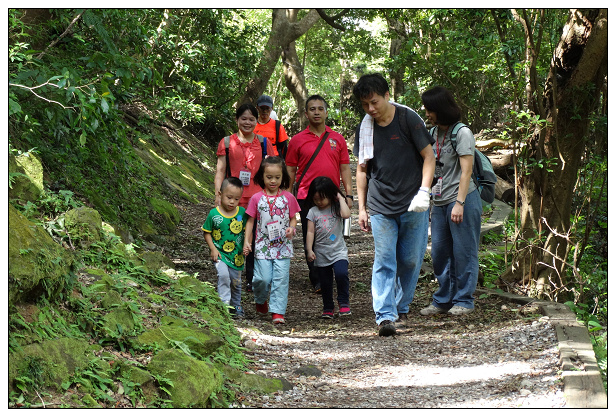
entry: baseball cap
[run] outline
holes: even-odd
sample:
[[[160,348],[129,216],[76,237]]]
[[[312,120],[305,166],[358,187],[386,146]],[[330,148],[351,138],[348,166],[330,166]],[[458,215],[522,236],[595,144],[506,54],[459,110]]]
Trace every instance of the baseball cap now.
[[[270,96],[266,95],[261,95],[257,101],[257,106],[267,105],[268,106],[273,108],[273,100]]]

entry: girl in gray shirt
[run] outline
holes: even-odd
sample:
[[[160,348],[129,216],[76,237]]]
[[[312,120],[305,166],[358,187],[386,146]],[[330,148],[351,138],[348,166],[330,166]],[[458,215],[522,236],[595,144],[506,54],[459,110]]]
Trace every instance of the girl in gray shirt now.
[[[308,221],[306,239],[307,255],[308,261],[313,261],[318,274],[321,286],[323,302],[322,319],[333,319],[334,315],[333,286],[333,280],[335,275],[337,290],[338,311],[340,316],[351,315],[349,303],[348,252],[343,236],[343,219],[349,218],[351,213],[344,196],[338,186],[328,177],[320,176],[311,183],[305,203],[311,205],[307,217]]]

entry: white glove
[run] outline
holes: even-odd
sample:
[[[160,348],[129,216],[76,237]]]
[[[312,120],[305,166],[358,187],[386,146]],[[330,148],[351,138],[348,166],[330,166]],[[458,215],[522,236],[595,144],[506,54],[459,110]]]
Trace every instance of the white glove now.
[[[420,189],[416,195],[413,199],[407,211],[420,212],[425,211],[429,209],[430,199],[430,189],[426,187],[420,187]]]

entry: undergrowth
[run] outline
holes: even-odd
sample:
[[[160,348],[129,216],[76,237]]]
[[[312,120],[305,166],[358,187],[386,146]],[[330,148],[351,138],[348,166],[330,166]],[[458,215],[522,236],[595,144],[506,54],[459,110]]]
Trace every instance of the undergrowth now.
[[[123,357],[137,365],[139,356],[156,354],[163,347],[139,345],[134,338],[146,329],[156,327],[162,314],[175,317],[202,328],[223,339],[226,343],[206,359],[193,351],[181,340],[170,341],[172,345],[193,357],[215,366],[227,365],[237,369],[245,369],[247,361],[240,346],[240,336],[234,326],[227,309],[220,300],[213,286],[181,271],[170,269],[149,270],[140,257],[140,248],[134,245],[124,245],[116,234],[104,230],[101,240],[81,250],[76,242],[71,240],[64,227],[64,210],[81,205],[72,194],[64,191],[54,192],[48,190],[40,202],[23,204],[17,208],[32,221],[45,227],[56,241],[64,246],[75,245],[77,279],[64,289],[62,298],[52,299],[44,295],[29,312],[12,305],[9,317],[9,351],[15,353],[22,352],[22,347],[33,343],[64,338],[83,340],[99,345],[104,351],[86,367],[79,369],[67,380],[62,383],[61,393],[56,393],[46,385],[49,370],[54,368],[39,358],[30,358],[21,369],[9,397],[10,407],[37,407],[50,401],[71,403],[70,399],[79,393],[79,400],[86,406],[116,406],[119,398],[123,398],[133,406],[167,407],[172,405],[166,400],[170,381],[163,375],[156,375],[157,385],[162,394],[154,403],[146,404],[141,387],[127,379],[126,367],[104,365]],[[135,325],[129,328],[118,324],[112,327],[107,319],[110,309],[119,306],[130,316]],[[221,392],[213,393],[212,405],[228,404],[232,395],[224,387]],[[201,284],[182,288],[176,284],[183,278],[190,278]],[[117,298],[110,301],[110,294],[117,294]]]

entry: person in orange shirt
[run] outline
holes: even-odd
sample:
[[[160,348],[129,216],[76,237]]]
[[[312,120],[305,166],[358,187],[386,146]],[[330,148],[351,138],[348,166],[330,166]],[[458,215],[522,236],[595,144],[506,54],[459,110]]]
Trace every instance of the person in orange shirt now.
[[[271,117],[273,106],[273,101],[271,97],[267,95],[261,95],[257,101],[258,115],[257,126],[255,127],[254,132],[255,133],[268,138],[268,141],[275,145],[274,149],[276,155],[280,156],[285,160],[288,144],[288,135],[285,130],[280,121]]]

